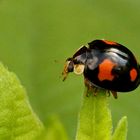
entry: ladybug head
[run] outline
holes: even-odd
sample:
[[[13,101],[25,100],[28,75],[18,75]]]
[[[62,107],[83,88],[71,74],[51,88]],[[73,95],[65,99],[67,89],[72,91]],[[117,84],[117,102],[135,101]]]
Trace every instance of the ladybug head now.
[[[68,58],[65,63],[64,68],[62,73],[63,77],[63,82],[67,77],[69,72],[73,72],[78,75],[82,74],[84,71],[84,65],[80,63],[77,63],[74,58]]]

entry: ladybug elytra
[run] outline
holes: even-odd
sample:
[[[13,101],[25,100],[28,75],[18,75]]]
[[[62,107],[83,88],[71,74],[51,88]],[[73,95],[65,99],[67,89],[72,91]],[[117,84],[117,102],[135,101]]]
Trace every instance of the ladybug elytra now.
[[[110,41],[104,40],[95,40],[91,42],[86,46],[82,46],[72,57],[67,59],[65,65],[63,73],[64,79],[65,80],[69,72],[73,72],[76,74],[82,74],[84,75],[85,83],[88,88],[100,88],[104,89],[108,91],[111,91],[115,98],[117,98],[117,92],[128,92],[133,90],[137,88],[140,83],[140,67],[134,56],[132,52],[124,46],[118,43]]]

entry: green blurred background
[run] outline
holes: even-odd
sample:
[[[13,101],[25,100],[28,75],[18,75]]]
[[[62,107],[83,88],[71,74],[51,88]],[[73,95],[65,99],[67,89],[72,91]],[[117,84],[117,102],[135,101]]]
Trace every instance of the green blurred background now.
[[[0,60],[12,71],[16,73],[28,91],[29,98],[34,109],[46,126],[47,128],[47,121],[50,116],[54,114],[57,114],[64,125],[70,138],[74,140],[77,124],[77,117],[81,102],[81,98],[84,91],[83,76],[76,76],[72,73],[66,81],[67,82],[62,82],[61,72],[62,72],[64,62],[66,58],[70,56],[82,45],[95,39],[107,39],[116,41],[125,45],[134,52],[140,62],[140,50],[139,46],[140,34],[140,1],[136,0],[119,0],[115,1],[111,0],[106,1],[100,0],[61,0],[57,1],[49,0],[0,0]],[[119,93],[119,97],[116,101],[113,97],[109,97],[110,106],[112,113],[114,126],[116,126],[117,121],[124,115],[128,116],[129,129],[128,132],[128,140],[135,140],[140,138],[140,121],[139,123],[140,115],[140,88],[137,89],[129,94]]]

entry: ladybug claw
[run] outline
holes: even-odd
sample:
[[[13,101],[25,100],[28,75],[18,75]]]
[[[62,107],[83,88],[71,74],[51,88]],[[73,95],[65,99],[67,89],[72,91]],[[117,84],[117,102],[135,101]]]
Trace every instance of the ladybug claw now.
[[[85,93],[86,97],[89,97],[90,95],[89,91],[88,91]]]
[[[117,99],[118,98],[117,93],[116,91],[111,91],[112,94],[115,99]]]

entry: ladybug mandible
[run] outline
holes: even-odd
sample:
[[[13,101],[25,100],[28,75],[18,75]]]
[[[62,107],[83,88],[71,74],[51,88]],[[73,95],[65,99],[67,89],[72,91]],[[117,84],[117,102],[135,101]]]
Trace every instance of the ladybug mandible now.
[[[63,73],[64,79],[62,80],[65,80],[69,72],[73,72],[76,74],[82,74],[84,75],[85,83],[86,86],[91,89],[95,88],[96,89],[101,88],[111,92],[116,99],[117,97],[117,92],[128,92],[133,90],[137,88],[140,83],[140,66],[136,60],[134,55],[133,54],[129,49],[122,45],[118,43],[106,40],[95,40],[91,42],[86,46],[82,46],[73,56],[73,57],[67,59],[64,68],[62,75]]]

